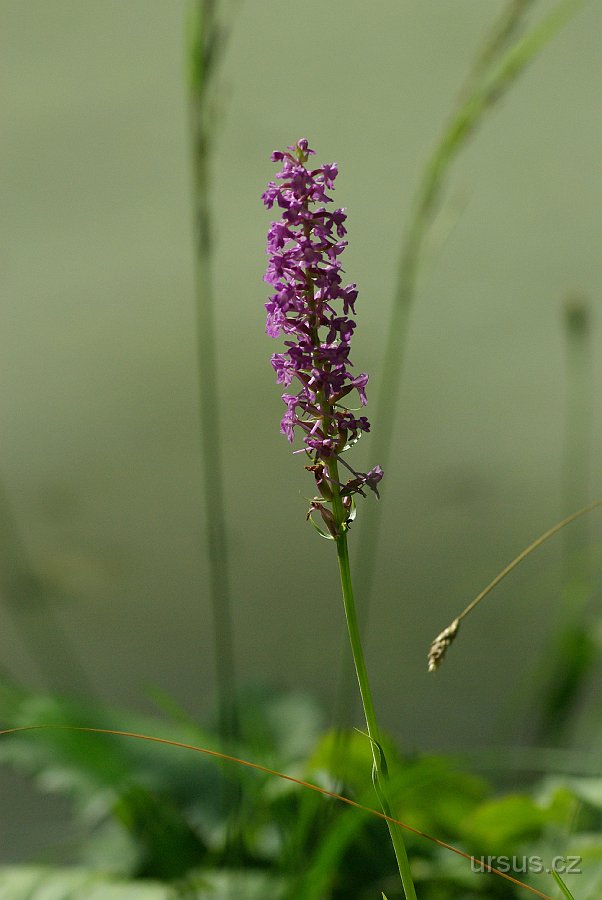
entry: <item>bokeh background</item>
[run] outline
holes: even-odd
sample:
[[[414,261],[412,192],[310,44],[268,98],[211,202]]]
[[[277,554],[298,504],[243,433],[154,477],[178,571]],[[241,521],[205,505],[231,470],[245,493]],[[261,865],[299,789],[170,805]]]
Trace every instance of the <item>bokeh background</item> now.
[[[139,709],[148,707],[148,690],[160,687],[197,716],[213,710],[215,695],[201,484],[193,278],[194,264],[184,2],[97,0],[1,0],[3,161],[0,493],[1,655],[3,670],[32,687],[59,689]],[[428,245],[410,328],[400,407],[395,410],[395,457],[383,483],[382,528],[367,659],[384,725],[409,748],[448,749],[507,743],[507,725],[529,712],[535,673],[560,604],[560,538],[543,548],[499,588],[467,623],[437,678],[427,675],[424,655],[432,638],[520,549],[564,514],[563,458],[567,437],[567,354],[563,303],[577,292],[591,303],[592,392],[599,393],[601,146],[599,41],[602,8],[590,2],[543,51],[483,124],[456,164]],[[214,159],[215,281],[220,392],[238,679],[316,693],[331,715],[344,620],[332,549],[304,523],[309,478],[278,430],[282,402],[268,360],[277,347],[264,333],[266,211],[258,198],[274,171],[269,152],[306,135],[322,161],[338,161],[337,203],[349,209],[348,276],[360,286],[354,356],[357,368],[371,373],[369,398],[375,398],[401,239],[422,167],[439,135],[479,46],[503,4],[479,0],[283,3],[279,0],[248,0],[240,5],[221,74],[222,108]],[[602,482],[596,467],[602,423],[594,405],[588,496],[602,496]],[[48,589],[14,596],[15,571],[32,570]],[[10,774],[2,777],[10,803],[18,809],[25,787]],[[368,436],[356,450],[357,466],[374,465]],[[596,512],[583,533],[595,548],[602,526]],[[80,662],[86,681],[65,652],[66,643]],[[553,5],[543,1],[532,14],[537,18]]]

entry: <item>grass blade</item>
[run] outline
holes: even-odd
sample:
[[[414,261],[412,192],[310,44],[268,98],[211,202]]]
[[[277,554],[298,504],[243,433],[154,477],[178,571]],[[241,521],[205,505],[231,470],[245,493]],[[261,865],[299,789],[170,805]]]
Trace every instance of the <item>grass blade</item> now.
[[[379,382],[381,386],[377,399],[373,427],[373,455],[386,471],[390,462],[396,410],[398,405],[410,314],[413,305],[425,241],[433,221],[453,163],[486,114],[505,94],[528,65],[582,8],[588,0],[561,0],[548,14],[515,42],[481,77],[477,77],[468,95],[462,98],[425,166],[413,205],[413,210],[401,251],[396,284]],[[355,567],[365,618],[368,610],[380,536],[381,512],[374,503],[366,506],[360,529]],[[504,51],[507,39],[493,34],[490,45]],[[507,25],[496,24],[496,29],[508,33]],[[348,683],[351,677],[346,672],[340,679]],[[522,14],[522,10],[515,4],[515,15]]]
[[[564,896],[568,900],[575,900],[573,895],[568,888],[557,871],[554,869],[552,869],[552,873],[553,877]]]
[[[210,198],[211,169],[216,114],[212,98],[217,64],[223,52],[227,34],[219,24],[215,0],[198,0],[194,8],[188,52],[193,183],[195,248],[195,299],[202,478],[204,494],[205,528],[212,616],[220,733],[226,747],[231,745],[239,731],[236,698],[236,685],[229,563],[227,540],[221,422],[217,368],[216,333],[212,262],[213,215]]]

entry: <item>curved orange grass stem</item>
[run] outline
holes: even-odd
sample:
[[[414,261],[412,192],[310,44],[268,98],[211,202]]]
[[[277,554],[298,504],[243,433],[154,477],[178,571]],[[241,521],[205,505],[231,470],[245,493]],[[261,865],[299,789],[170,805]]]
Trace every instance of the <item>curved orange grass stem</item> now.
[[[0,737],[17,733],[45,729],[52,729],[118,736],[153,742],[196,752],[280,778],[375,816],[428,840],[435,844],[485,868],[491,873],[495,874],[545,900],[554,900],[551,896],[540,891],[501,871],[447,843],[388,815],[329,790],[262,765],[215,750],[168,739],[120,730],[56,724],[36,724],[16,727],[0,731]]]

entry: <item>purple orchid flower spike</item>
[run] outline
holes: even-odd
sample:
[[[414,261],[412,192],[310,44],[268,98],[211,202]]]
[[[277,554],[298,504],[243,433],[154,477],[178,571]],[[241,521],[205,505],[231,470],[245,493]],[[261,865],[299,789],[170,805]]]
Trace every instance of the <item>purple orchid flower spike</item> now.
[[[310,462],[306,467],[314,476],[318,496],[311,499],[307,517],[323,536],[335,542],[347,628],[372,751],[374,780],[384,817],[392,815],[387,786],[387,769],[362,647],[351,577],[347,532],[355,514],[354,497],[368,489],[376,493],[384,472],[378,464],[367,473],[357,472],[342,456],[370,427],[368,419],[347,405],[347,398],[355,390],[361,406],[366,405],[367,374],[351,374],[350,343],[356,324],[348,315],[355,312],[356,284],[342,285],[341,256],[346,246],[345,210],[329,207],[337,171],[336,163],[308,169],[308,158],[315,154],[304,138],[294,145],[272,154],[272,160],[283,165],[275,180],[269,183],[261,199],[269,210],[275,206],[282,211],[281,219],[270,225],[267,244],[268,264],[265,280],[274,290],[266,304],[267,316],[266,332],[274,338],[284,335],[285,351],[271,357],[277,381],[288,389],[282,396],[287,409],[281,422],[281,431],[291,443],[300,434],[304,447],[294,453],[305,453]],[[387,821],[406,900],[417,900],[409,863],[400,826]],[[353,477],[341,482],[339,463]],[[320,514],[324,531],[312,520],[315,513]]]
[[[300,390],[295,394],[288,392],[283,395],[286,411],[281,423],[281,431],[292,444],[296,431],[301,435],[320,496],[311,503],[310,512],[319,511],[330,536],[334,536],[332,514],[325,506],[332,498],[332,460],[341,461],[354,477],[338,487],[346,508],[351,514],[353,494],[363,494],[366,487],[378,494],[377,485],[384,473],[378,465],[367,473],[357,473],[339,456],[371,428],[366,416],[357,416],[343,402],[352,391],[356,390],[361,406],[366,404],[367,374],[352,375],[349,344],[356,324],[348,315],[354,312],[358,292],[355,284],[342,285],[340,258],[346,246],[345,211],[339,208],[328,209],[338,169],[334,163],[308,169],[308,160],[314,153],[305,138],[283,151],[274,151],[271,159],[283,164],[276,181],[270,182],[262,197],[267,208],[279,207],[283,217],[269,226],[267,246],[269,260],[265,280],[275,290],[265,305],[267,312],[266,332],[272,337],[285,336],[285,352],[272,355],[272,363],[278,382],[288,387],[295,381]]]

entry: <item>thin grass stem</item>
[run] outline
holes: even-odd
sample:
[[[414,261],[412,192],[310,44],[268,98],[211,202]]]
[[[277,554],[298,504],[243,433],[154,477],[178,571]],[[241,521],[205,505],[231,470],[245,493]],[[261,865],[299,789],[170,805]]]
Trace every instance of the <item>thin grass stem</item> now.
[[[209,590],[211,602],[220,734],[226,745],[231,746],[239,731],[237,708],[233,620],[231,606],[230,569],[226,525],[220,396],[217,366],[215,314],[212,262],[213,217],[210,196],[212,154],[214,139],[215,113],[211,106],[211,88],[218,58],[223,51],[225,36],[218,23],[215,0],[199,0],[196,7],[189,52],[190,90],[190,124],[192,143],[195,251],[195,299],[200,432],[206,544],[209,569]]]
[[[432,642],[429,652],[429,671],[435,671],[440,665],[449,647],[457,634],[461,622],[490,592],[525,559],[533,552],[564,528],[582,516],[594,510],[602,505],[602,498],[598,500],[564,518],[542,534],[531,543],[508,564],[496,576]]]

